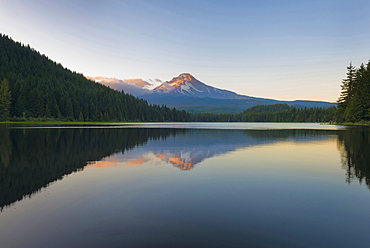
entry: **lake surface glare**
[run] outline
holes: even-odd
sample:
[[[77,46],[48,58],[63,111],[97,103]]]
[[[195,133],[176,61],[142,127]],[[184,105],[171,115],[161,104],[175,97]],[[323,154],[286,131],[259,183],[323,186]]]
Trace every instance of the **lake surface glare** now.
[[[23,125],[0,125],[0,248],[34,247],[242,247],[368,247],[370,242],[370,129],[366,127],[353,127],[300,123],[112,123],[108,124],[27,126]]]

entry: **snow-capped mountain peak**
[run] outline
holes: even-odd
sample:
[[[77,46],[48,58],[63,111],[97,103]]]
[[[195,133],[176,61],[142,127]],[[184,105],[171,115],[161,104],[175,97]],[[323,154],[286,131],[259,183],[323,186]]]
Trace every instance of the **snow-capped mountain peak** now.
[[[183,73],[178,76],[179,77],[174,77],[173,79],[162,84],[156,87],[154,90],[167,90],[167,91],[175,89],[179,89],[183,88],[185,89],[191,87],[190,85],[189,87],[189,82],[192,82],[199,81],[194,78],[191,74],[187,73]]]
[[[218,89],[208,85],[204,84],[188,73],[183,73],[169,81],[167,81],[156,87],[153,91],[154,93],[161,94],[166,93],[175,96],[183,96],[203,98],[208,97],[208,98],[229,99],[234,99],[239,97],[236,93],[224,90]]]
[[[169,83],[171,86],[176,87],[180,86],[182,84],[187,83],[185,82],[198,81],[189,73],[183,73],[178,76],[179,77],[174,77]]]

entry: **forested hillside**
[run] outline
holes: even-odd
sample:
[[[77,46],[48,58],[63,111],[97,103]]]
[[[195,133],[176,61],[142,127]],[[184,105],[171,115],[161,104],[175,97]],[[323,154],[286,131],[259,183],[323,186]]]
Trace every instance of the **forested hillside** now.
[[[342,82],[342,91],[340,96],[338,100],[338,117],[339,121],[346,122],[368,122],[370,119],[370,60],[366,65],[362,64],[357,70],[351,63],[347,68],[347,76]]]
[[[67,69],[31,48],[14,41],[7,36],[0,34],[0,120],[24,120],[28,119],[47,120],[82,121],[186,121],[190,119],[189,114],[184,111],[179,111],[162,106],[150,105],[144,100],[125,93],[116,91],[86,79],[82,75]]]
[[[321,108],[316,107],[314,108],[300,108],[292,107],[286,104],[274,104],[272,105],[258,105],[250,108],[241,113],[237,114],[219,114],[201,113],[192,115],[192,121],[217,121],[226,122],[230,121],[235,122],[329,122],[334,120],[336,115],[337,107]]]

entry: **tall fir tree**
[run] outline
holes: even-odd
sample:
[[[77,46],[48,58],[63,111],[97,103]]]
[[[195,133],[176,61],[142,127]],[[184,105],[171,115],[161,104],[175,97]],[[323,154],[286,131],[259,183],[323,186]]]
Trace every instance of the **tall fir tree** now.
[[[5,79],[3,79],[0,84],[0,119],[4,120],[8,119],[10,115],[11,99],[11,92],[9,88],[9,84],[7,80]]]
[[[345,114],[346,116],[346,111],[348,107],[348,104],[353,96],[353,85],[356,78],[356,70],[354,66],[353,66],[351,62],[350,64],[347,68],[347,76],[346,78],[342,80],[341,91],[342,89],[341,94],[337,102],[338,102],[338,110],[339,118],[344,118]]]
[[[347,69],[347,78],[342,81],[342,91],[340,96],[338,100],[338,121],[353,122],[370,121],[370,60],[366,65],[362,64],[357,70],[351,64]]]

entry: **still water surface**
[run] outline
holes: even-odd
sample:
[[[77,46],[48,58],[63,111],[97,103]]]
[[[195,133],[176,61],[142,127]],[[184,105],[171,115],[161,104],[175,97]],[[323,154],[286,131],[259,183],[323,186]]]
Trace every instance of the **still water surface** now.
[[[352,128],[314,124],[234,123],[185,123],[113,124],[97,124],[74,126],[0,126],[0,247],[198,247],[368,247],[370,243],[370,141],[369,128]]]

